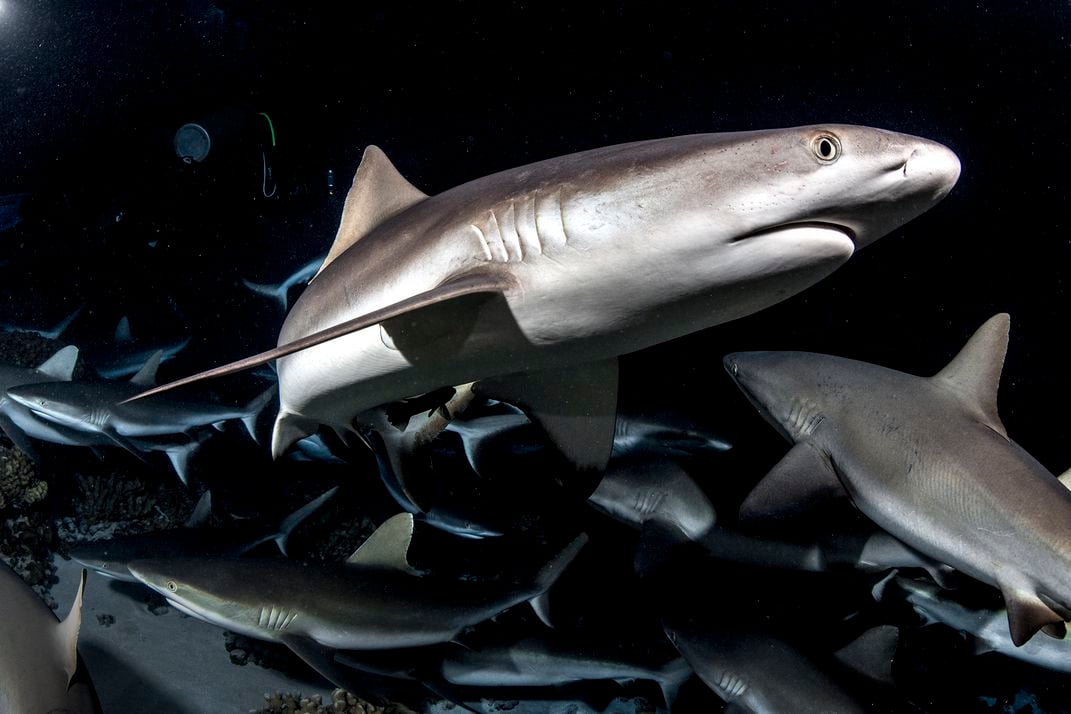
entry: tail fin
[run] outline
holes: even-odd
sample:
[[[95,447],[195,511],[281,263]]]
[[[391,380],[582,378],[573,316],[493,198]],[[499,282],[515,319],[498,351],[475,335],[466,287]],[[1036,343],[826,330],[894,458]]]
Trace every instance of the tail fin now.
[[[536,592],[536,599],[553,585],[587,542],[588,538],[587,533],[581,533],[567,546],[544,566],[536,575],[534,585]]]
[[[547,563],[536,575],[534,585],[534,596],[528,599],[533,611],[543,624],[550,628],[556,629],[551,614],[549,591],[557,580],[573,560],[588,540],[587,533],[581,533],[556,556]]]
[[[318,497],[303,506],[286,517],[281,521],[277,532],[272,538],[279,548],[283,556],[288,557],[287,546],[289,537],[293,530],[335,495],[339,487],[337,486],[330,489]]]
[[[677,657],[661,667],[656,676],[656,680],[662,691],[667,710],[672,711],[680,688],[693,674],[693,669],[684,657]]]
[[[52,339],[58,339],[64,333],[71,323],[75,320],[86,306],[82,305],[52,328],[51,330],[42,330],[39,334],[44,337]]]
[[[241,419],[243,424],[255,443],[260,443],[256,434],[256,425],[260,415],[271,401],[275,394],[277,387],[273,384],[263,392],[247,404],[244,410],[245,414]]]
[[[182,484],[188,488],[189,463],[192,458],[209,437],[211,432],[202,431],[187,443],[169,447],[164,450]]]
[[[256,283],[243,279],[242,282],[245,287],[251,291],[257,294],[271,299],[278,303],[284,313],[288,310],[288,297],[287,295],[289,286],[286,281],[277,285]]]

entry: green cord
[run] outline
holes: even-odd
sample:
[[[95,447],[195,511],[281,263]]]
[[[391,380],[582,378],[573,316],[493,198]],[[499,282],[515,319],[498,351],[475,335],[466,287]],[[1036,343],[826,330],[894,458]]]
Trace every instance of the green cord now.
[[[271,134],[272,146],[275,147],[276,145],[276,140],[274,128],[273,123],[268,114],[263,112],[258,113],[267,120]]]

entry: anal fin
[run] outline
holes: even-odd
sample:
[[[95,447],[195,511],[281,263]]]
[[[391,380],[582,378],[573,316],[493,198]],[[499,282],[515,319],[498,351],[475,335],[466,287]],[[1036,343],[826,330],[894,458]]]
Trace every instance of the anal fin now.
[[[846,494],[828,458],[808,443],[800,442],[795,445],[758,484],[745,499],[739,511],[739,520],[753,521],[786,519],[815,508],[832,499]]]

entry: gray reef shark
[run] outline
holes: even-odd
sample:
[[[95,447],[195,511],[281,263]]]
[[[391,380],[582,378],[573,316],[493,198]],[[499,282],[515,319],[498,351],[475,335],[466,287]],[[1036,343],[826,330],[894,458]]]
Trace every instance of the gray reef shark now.
[[[998,587],[1004,595],[1012,641],[1021,646],[1041,628],[1055,636],[1064,636],[1064,620],[1071,616],[1071,494],[1057,478],[1008,437],[997,413],[997,389],[1008,344],[1009,316],[1001,313],[987,321],[948,365],[932,378],[918,377],[874,365],[833,356],[796,352],[756,352],[732,354],[723,359],[728,372],[761,413],[795,445],[746,499],[740,510],[741,520],[794,512],[831,495],[847,493],[856,506],[879,526],[918,551],[972,577]]]
[[[188,336],[175,338],[160,343],[137,339],[132,334],[128,316],[123,316],[118,323],[114,335],[114,343],[106,351],[98,349],[88,354],[88,361],[95,367],[98,374],[107,379],[118,379],[136,374],[142,367],[158,350],[161,354],[160,363],[165,362],[173,358],[187,346],[192,339]]]
[[[8,398],[7,390],[16,386],[51,381],[70,381],[78,358],[78,347],[69,346],[61,349],[36,368],[24,368],[7,365],[0,365],[0,427],[8,438],[28,454],[34,454],[34,449],[27,439],[26,429],[36,429],[37,423],[29,409]],[[48,427],[42,425],[42,431],[49,431]]]
[[[975,651],[979,654],[993,651],[1050,670],[1071,673],[1071,637],[1053,638],[1034,638],[1020,646],[1014,645],[1007,626],[1007,615],[1004,611],[972,607],[957,601],[953,595],[930,583],[896,577],[892,582],[883,581],[875,590],[880,599],[904,599],[929,623],[940,623],[971,635],[976,642]]]
[[[695,423],[667,413],[656,417],[629,414],[619,410],[616,416],[611,452],[612,458],[693,456],[729,450],[731,446],[719,436]],[[468,463],[476,473],[483,475],[484,452],[512,451],[521,456],[542,447],[537,443],[532,443],[527,427],[532,423],[524,411],[510,404],[491,399],[485,401],[479,415],[474,417],[468,409],[446,423],[443,430],[460,435]]]
[[[51,327],[41,328],[37,328],[6,323],[0,323],[0,329],[4,332],[26,332],[35,334],[48,339],[58,340],[70,325],[80,314],[84,308],[84,305],[79,307],[70,314],[55,325]]]
[[[617,398],[616,357],[755,312],[795,294],[829,275],[856,251],[930,208],[950,191],[961,172],[957,156],[941,144],[911,136],[851,125],[823,125],[784,129],[674,137],[606,147],[539,162],[477,179],[430,197],[408,184],[378,148],[367,147],[345,203],[340,228],[319,272],[288,314],[275,349],[151,390],[147,394],[277,360],[281,402],[271,445],[275,456],[323,424],[346,434],[365,410],[402,398],[491,377],[525,373],[518,383],[532,397],[530,412],[577,466],[599,469],[609,457]]]
[[[488,537],[502,534],[477,522],[480,518],[465,518],[445,507],[417,502],[410,493],[421,490],[420,483],[437,476],[429,466],[428,449],[440,432],[457,433],[470,468],[484,480],[500,478],[503,454],[509,459],[530,459],[548,446],[525,412],[507,403],[490,399],[474,400],[472,385],[461,385],[443,405],[427,413],[413,414],[402,429],[391,424],[382,410],[370,417],[379,434],[365,435],[377,457],[382,481],[400,506],[434,526],[465,537]],[[589,502],[603,512],[637,528],[651,518],[665,518],[695,539],[715,523],[714,507],[682,467],[664,456],[670,455],[687,456],[726,450],[730,445],[708,431],[679,419],[663,421],[617,414],[611,459]]]
[[[253,638],[283,642],[327,677],[332,678],[331,656],[324,649],[393,649],[453,641],[464,628],[482,622],[519,603],[538,598],[549,589],[587,540],[581,535],[542,568],[530,582],[523,584],[421,577],[415,574],[406,557],[414,526],[412,514],[400,514],[381,525],[346,563],[314,566],[288,560],[193,558],[137,561],[128,566],[131,573],[185,613]]]
[[[639,529],[650,520],[659,520],[675,526],[690,540],[699,540],[712,530],[717,519],[713,506],[702,490],[682,467],[671,459],[633,458],[618,458],[611,461],[603,478],[588,500],[592,506],[618,520]]]
[[[82,616],[82,603],[87,573],[83,570],[78,591],[67,617],[61,622],[20,577],[4,564],[0,563],[0,637],[0,712],[15,714],[22,713],[68,712],[72,714],[89,714],[100,711],[95,692],[80,662],[77,645]]]
[[[322,254],[314,258],[302,266],[278,284],[261,284],[242,279],[244,286],[254,293],[271,299],[280,305],[281,311],[285,313],[289,305],[288,295],[291,288],[297,285],[302,285],[307,283],[317,274],[326,256]]]
[[[7,391],[8,397],[31,411],[35,417],[75,431],[104,436],[134,453],[139,452],[132,440],[145,440],[191,433],[202,427],[217,426],[231,419],[240,419],[255,441],[255,421],[274,395],[274,385],[244,405],[236,406],[208,399],[165,398],[128,403],[122,401],[155,383],[155,375],[162,353],[158,351],[129,382],[100,381],[56,382],[20,386]]]
[[[667,708],[671,709],[681,684],[692,675],[692,668],[684,659],[677,657],[656,664],[646,660],[637,653],[616,651],[601,652],[591,642],[571,641],[560,636],[551,637],[527,638],[513,642],[473,649],[465,648],[444,659],[441,665],[441,676],[448,683],[458,686],[489,687],[539,687],[556,686],[590,680],[612,680],[620,682],[635,680],[653,680],[661,687]]]
[[[130,573],[128,565],[132,562],[149,558],[202,557],[238,557],[269,541],[274,541],[282,556],[287,556],[287,543],[291,532],[334,495],[338,487],[334,487],[273,525],[235,523],[227,527],[211,528],[205,526],[211,512],[211,498],[209,490],[205,492],[190,518],[183,527],[115,537],[102,540],[79,543],[71,548],[70,556],[79,563],[100,575],[129,582],[141,582]]]
[[[666,634],[693,668],[701,680],[729,705],[726,711],[735,713],[776,714],[791,712],[801,714],[861,714],[867,710],[806,656],[787,642],[759,630],[719,625],[700,626],[678,618],[665,624]]]

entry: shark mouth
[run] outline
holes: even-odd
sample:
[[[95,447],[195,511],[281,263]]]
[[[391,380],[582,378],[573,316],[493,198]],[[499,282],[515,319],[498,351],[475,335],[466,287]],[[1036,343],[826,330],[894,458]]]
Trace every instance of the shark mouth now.
[[[208,621],[203,615],[195,611],[189,607],[181,603],[177,600],[169,597],[165,597],[166,602],[180,612],[187,615],[202,621]]]
[[[733,381],[762,418],[787,440],[794,443],[795,439],[780,422],[774,415],[770,409],[755,395],[746,386],[736,373],[735,374],[730,367],[729,372],[730,376]],[[735,367],[735,363],[731,366]]]
[[[781,234],[802,229],[816,229],[826,231],[834,231],[846,237],[856,245],[856,236],[854,231],[846,226],[835,223],[823,221],[800,221],[798,222],[791,222],[769,226],[736,237],[731,242],[736,243],[759,237]]]

